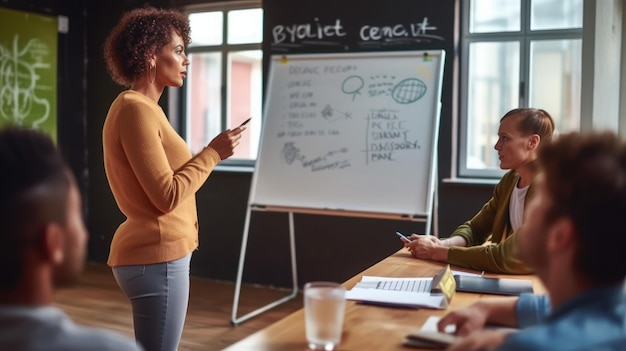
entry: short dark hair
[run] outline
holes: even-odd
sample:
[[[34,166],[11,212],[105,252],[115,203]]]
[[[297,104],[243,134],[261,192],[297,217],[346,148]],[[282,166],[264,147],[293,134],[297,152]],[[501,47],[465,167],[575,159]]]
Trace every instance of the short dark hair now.
[[[47,223],[56,222],[65,226],[68,195],[70,183],[67,166],[50,137],[41,132],[20,127],[11,126],[0,129],[0,164],[3,170],[0,174],[0,223],[0,267],[7,267],[0,281],[0,289],[10,289],[18,283],[23,273],[22,257],[26,248],[37,243],[42,229]]]
[[[190,26],[188,17],[177,9],[159,9],[152,7],[134,9],[125,13],[117,24],[110,32],[104,43],[103,52],[108,71],[115,82],[122,85],[129,85],[136,79],[146,73],[148,58],[153,54],[158,52],[172,40],[172,31],[178,33],[187,47],[190,42]]]
[[[567,216],[574,224],[578,240],[578,249],[576,261],[576,268],[589,279],[600,284],[619,282],[626,276],[626,260],[620,259],[626,245],[626,143],[612,132],[596,132],[588,134],[572,133],[559,136],[554,142],[544,146],[539,152],[539,162],[544,173],[547,194],[554,204],[547,215],[548,221]]]
[[[551,115],[546,111],[542,109],[532,108],[517,108],[509,111],[501,118],[500,122],[509,117],[516,116],[520,118],[519,128],[522,133],[527,136],[529,135],[536,134],[540,136],[542,146],[545,141],[550,141],[553,136],[555,128],[555,124]]]

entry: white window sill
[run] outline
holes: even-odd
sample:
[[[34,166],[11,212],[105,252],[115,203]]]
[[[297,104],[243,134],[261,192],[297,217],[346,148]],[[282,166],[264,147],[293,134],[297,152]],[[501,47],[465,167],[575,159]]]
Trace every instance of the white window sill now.
[[[444,183],[457,184],[480,185],[493,185],[497,184],[500,180],[501,179],[487,178],[458,178],[454,177],[452,178],[446,178],[442,179],[443,184]]]

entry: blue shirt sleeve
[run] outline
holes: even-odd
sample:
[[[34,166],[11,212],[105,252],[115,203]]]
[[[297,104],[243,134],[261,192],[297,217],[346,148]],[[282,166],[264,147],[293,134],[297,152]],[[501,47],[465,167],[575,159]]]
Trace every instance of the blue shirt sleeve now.
[[[516,306],[517,318],[517,325],[520,329],[535,325],[545,319],[551,313],[551,306],[549,298],[547,295],[538,295],[527,293],[522,293],[519,298]]]

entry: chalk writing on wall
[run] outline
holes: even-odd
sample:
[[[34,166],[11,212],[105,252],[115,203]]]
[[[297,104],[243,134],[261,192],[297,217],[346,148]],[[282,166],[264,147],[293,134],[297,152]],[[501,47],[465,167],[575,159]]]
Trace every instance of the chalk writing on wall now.
[[[391,43],[395,41],[402,42],[430,42],[434,41],[443,42],[444,38],[438,34],[438,27],[434,24],[430,23],[428,17],[424,17],[413,22],[407,23],[397,23],[385,25],[362,24],[355,33],[350,33],[339,18],[325,22],[314,16],[308,23],[277,24],[271,28],[271,45],[275,47],[282,45],[318,45],[341,46],[347,36],[358,36],[359,45],[366,46],[380,42]]]
[[[41,130],[47,133],[56,141],[57,121],[56,117],[57,105],[57,61],[58,21],[57,17],[46,16],[25,12],[0,8],[0,125],[18,125]]]
[[[19,37],[16,33],[13,38],[12,47],[6,47],[0,44],[0,92],[0,117],[12,124],[37,128],[50,117],[50,102],[46,99],[38,96],[38,91],[49,90],[53,88],[39,83],[39,76],[37,72],[50,69],[50,65],[47,61],[51,49],[44,43],[36,39],[30,39],[23,46],[19,46]]]

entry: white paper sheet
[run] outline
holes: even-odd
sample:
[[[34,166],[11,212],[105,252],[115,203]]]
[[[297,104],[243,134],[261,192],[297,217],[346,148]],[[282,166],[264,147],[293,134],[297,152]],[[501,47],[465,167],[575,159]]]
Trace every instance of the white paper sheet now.
[[[346,299],[359,301],[369,303],[393,306],[417,308],[421,307],[436,308],[447,308],[448,302],[443,294],[434,294],[429,292],[421,293],[397,290],[389,290],[377,289],[373,283],[380,281],[394,281],[419,280],[432,281],[432,278],[398,278],[367,276],[363,276],[361,282],[365,284],[358,284],[350,290],[346,292]]]

